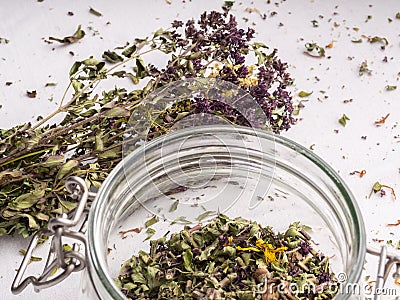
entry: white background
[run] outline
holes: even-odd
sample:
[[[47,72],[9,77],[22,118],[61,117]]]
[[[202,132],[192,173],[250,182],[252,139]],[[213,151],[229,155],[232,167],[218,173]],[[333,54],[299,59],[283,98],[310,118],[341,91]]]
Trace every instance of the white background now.
[[[395,19],[395,14],[400,11],[400,1],[358,1],[354,0],[340,1],[307,0],[273,1],[269,4],[262,0],[251,2],[237,2],[232,11],[244,26],[254,26],[257,32],[257,39],[278,50],[279,57],[290,64],[290,71],[296,82],[292,92],[295,101],[302,100],[297,96],[299,91],[313,91],[300,114],[298,124],[283,134],[307,147],[314,145],[313,150],[335,168],[349,185],[356,198],[364,216],[368,240],[392,240],[395,245],[400,240],[399,228],[385,226],[400,219],[399,207],[400,196],[399,118],[400,114],[400,86],[395,91],[385,91],[385,85],[399,85],[400,59],[400,19]],[[136,37],[144,37],[161,27],[169,27],[170,22],[177,18],[184,20],[191,17],[197,18],[204,10],[220,9],[222,2],[214,1],[190,1],[173,0],[171,5],[164,0],[140,1],[10,1],[0,0],[0,37],[9,38],[10,44],[0,44],[0,129],[28,121],[35,122],[37,115],[45,115],[55,109],[68,82],[68,71],[75,60],[83,60],[91,55],[100,58],[103,51],[122,45]],[[22,257],[17,250],[26,247],[28,241],[17,237],[0,237],[0,299],[79,299],[79,287],[80,275],[75,274],[66,282],[54,288],[35,294],[30,287],[19,296],[13,296],[10,291],[11,283]],[[72,34],[80,23],[87,34],[79,43],[66,46],[45,43],[43,39],[50,36],[63,37]],[[326,58],[313,58],[304,54],[305,42],[315,42],[323,47],[333,41],[333,48],[326,50]],[[367,198],[375,181],[392,186],[398,194],[399,199],[395,202],[388,189],[386,196],[382,197],[377,194]],[[370,44],[364,37],[361,44],[350,42],[359,39],[362,35],[386,37],[390,44],[382,51],[380,43]],[[367,255],[365,275],[375,276],[376,259]],[[360,64],[366,59],[372,74],[359,76],[358,71]],[[384,126],[376,127],[374,122],[387,114],[391,113]],[[245,8],[256,8],[268,18],[264,20],[256,13],[246,13]],[[341,126],[338,121],[344,112],[350,119],[346,127]],[[103,16],[97,17],[89,13],[89,5],[101,12]],[[38,95],[34,100],[26,96],[26,90],[36,90]],[[364,170],[367,174],[362,178],[348,173]],[[43,87],[48,82],[57,82],[56,87]],[[319,28],[312,27],[311,20],[318,20]],[[94,36],[89,26],[99,32]],[[74,51],[75,57],[70,56],[69,51]],[[12,82],[11,87],[4,84],[8,81]],[[246,24],[242,17],[250,18]],[[381,61],[386,55],[388,63]],[[354,99],[349,103],[343,103],[347,99]],[[74,16],[67,16],[69,11],[73,12]],[[271,12],[278,13],[271,17]],[[360,136],[367,136],[366,141]]]

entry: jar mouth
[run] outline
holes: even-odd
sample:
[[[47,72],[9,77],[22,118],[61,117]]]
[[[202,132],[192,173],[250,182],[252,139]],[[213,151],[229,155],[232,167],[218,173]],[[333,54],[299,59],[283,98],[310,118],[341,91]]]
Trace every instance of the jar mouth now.
[[[203,125],[198,127],[182,129],[156,139],[131,153],[118,164],[103,184],[90,210],[88,224],[88,260],[89,276],[100,299],[126,299],[115,283],[108,271],[107,256],[107,245],[108,238],[103,225],[108,222],[113,222],[107,212],[118,206],[112,193],[118,185],[123,184],[127,177],[126,166],[137,164],[148,154],[158,150],[165,145],[166,139],[170,142],[186,140],[187,136],[200,136],[209,134],[222,135],[236,134],[245,137],[256,137],[261,140],[269,142],[277,146],[275,150],[277,154],[281,151],[283,156],[290,153],[300,157],[318,171],[323,179],[333,187],[331,192],[336,195],[337,202],[328,204],[337,213],[339,222],[345,232],[349,244],[343,246],[350,254],[347,260],[352,263],[346,274],[348,283],[357,283],[360,278],[366,253],[366,237],[364,224],[360,210],[353,195],[344,181],[326,162],[309,150],[297,143],[289,139],[263,130],[239,126],[213,125]],[[313,182],[307,175],[301,172],[294,172],[297,176],[318,190],[318,184]],[[339,293],[335,299],[348,299],[350,295]],[[277,158],[277,165],[280,160],[291,160],[291,156]]]

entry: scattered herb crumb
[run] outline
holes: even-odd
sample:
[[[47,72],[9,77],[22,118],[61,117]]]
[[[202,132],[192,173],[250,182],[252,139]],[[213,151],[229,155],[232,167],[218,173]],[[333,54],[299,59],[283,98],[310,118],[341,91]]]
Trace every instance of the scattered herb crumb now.
[[[181,216],[177,218],[171,222],[171,225],[173,225],[177,223],[190,224],[191,222],[187,220],[185,216]]]
[[[119,231],[120,234],[123,239],[127,233],[132,233],[130,232],[139,233],[143,230],[142,229],[141,227],[137,227],[139,228],[135,228],[123,231]]]
[[[233,6],[234,2],[235,1],[225,1],[224,4],[224,6],[229,8]]]
[[[356,171],[358,170],[351,172],[350,175],[360,174],[359,175],[360,179],[361,178],[366,174],[366,170]]]
[[[0,37],[0,44],[4,44],[2,43],[7,44],[11,41],[9,39]]]
[[[45,87],[54,86],[58,85],[57,84],[56,82],[49,82],[45,84]]]
[[[378,120],[373,123],[378,126],[379,126],[384,124],[386,120],[390,115],[390,113],[387,114],[387,115]]]
[[[314,92],[312,91],[310,92],[300,91],[298,95],[299,97],[303,98],[309,96]]]
[[[169,212],[173,212],[176,211],[177,207],[178,207],[179,201],[178,200],[174,201],[174,202],[171,206],[169,210]]]
[[[315,27],[313,28],[319,27],[318,21],[317,20],[313,20],[311,22],[313,27]]]
[[[330,49],[334,47],[334,41],[332,41],[327,45],[324,47]]]
[[[400,19],[400,12],[396,13],[395,17],[396,19]]]
[[[79,25],[77,29],[73,35],[62,38],[63,39],[53,37],[49,37],[49,40],[55,41],[66,44],[71,44],[76,42],[81,39],[85,36],[85,32],[81,29],[81,25]]]
[[[30,98],[35,98],[37,95],[37,91],[35,90],[31,90],[33,91],[26,91],[27,96]]]
[[[384,192],[383,188],[387,188],[390,189],[393,196],[394,200],[396,200],[396,196],[395,192],[393,188],[387,185],[382,184],[377,181],[378,182],[375,182],[373,186],[370,194],[368,198],[370,198],[370,197],[372,194],[373,193],[381,192],[381,196],[384,196],[385,194],[385,190]]]
[[[67,15],[69,16],[73,16],[75,14],[71,11],[68,11]]]
[[[395,85],[388,85],[385,87],[387,91],[392,91],[397,89],[397,86]]]
[[[153,216],[153,217],[145,222],[145,227],[147,228],[157,223],[160,220],[156,217],[158,216]]]
[[[33,262],[37,262],[42,261],[42,258],[41,257],[31,256],[29,263]],[[19,252],[20,253],[25,256],[26,255],[26,251],[24,249],[20,249]]]
[[[325,56],[325,51],[323,47],[319,46],[315,43],[307,43],[306,42],[305,47],[307,51],[305,53],[310,56],[320,58]]]
[[[367,41],[370,43],[375,43],[380,42],[386,45],[390,44],[389,43],[387,39],[386,38],[377,36],[371,37],[363,35],[364,38],[367,38]]]
[[[372,71],[368,69],[368,63],[367,61],[363,61],[360,66],[359,69],[359,76],[361,76],[365,74],[370,75],[371,75]]]
[[[151,228],[147,228],[146,232],[147,236],[145,240],[143,241],[149,240],[156,232],[155,230]]]
[[[89,11],[90,13],[98,17],[102,16],[102,14],[98,11],[94,9],[91,7],[90,6]]]
[[[399,226],[400,224],[400,220],[396,220],[398,221],[395,223],[390,223],[386,225],[389,227]]]
[[[347,123],[348,119],[349,120],[351,119],[345,114],[341,115],[343,116],[337,121],[344,127],[345,127]]]
[[[4,84],[7,86],[11,86],[13,83],[9,81]]]

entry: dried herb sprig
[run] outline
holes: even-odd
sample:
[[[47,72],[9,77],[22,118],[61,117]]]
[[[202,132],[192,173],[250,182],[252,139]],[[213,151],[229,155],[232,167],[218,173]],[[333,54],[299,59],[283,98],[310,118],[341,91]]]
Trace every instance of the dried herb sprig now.
[[[22,124],[9,129],[0,129],[0,235],[17,233],[27,237],[46,225],[49,219],[73,209],[76,204],[67,194],[63,186],[64,181],[69,175],[82,176],[91,190],[98,188],[122,157],[122,145],[127,142],[126,136],[129,117],[148,94],[172,82],[187,78],[216,78],[236,84],[251,94],[267,116],[268,127],[276,133],[289,129],[294,122],[291,94],[286,89],[292,82],[285,63],[281,62],[276,56],[277,50],[267,53],[268,47],[261,43],[252,42],[254,30],[238,28],[235,18],[225,9],[223,13],[217,12],[204,13],[197,22],[190,20],[186,22],[174,21],[170,29],[156,31],[152,37],[139,39],[116,50],[104,52],[103,59],[90,58],[75,62],[69,71],[70,83],[60,102],[58,109],[35,124]],[[220,116],[233,124],[248,125],[229,105],[208,99],[196,99],[184,105],[176,105],[173,110],[164,111],[162,127],[153,126],[154,137],[161,134],[183,115],[210,113]],[[129,91],[116,85],[115,89],[96,92],[95,88],[101,81],[110,80],[114,81],[130,78],[135,84],[139,82],[142,87]],[[144,61],[145,55],[151,52],[167,55],[165,67],[157,67]],[[63,120],[59,124],[48,125],[54,116],[64,114]],[[252,65],[247,62],[255,58],[257,62]],[[73,93],[67,101],[71,89]]]
[[[329,258],[313,249],[310,236],[299,223],[293,223],[285,233],[274,233],[271,227],[263,227],[255,222],[241,218],[231,219],[224,215],[220,214],[206,225],[197,225],[191,228],[186,226],[181,232],[150,241],[150,252],[141,251],[123,264],[116,283],[128,299],[317,299],[333,299],[339,288],[339,283],[330,269]]]

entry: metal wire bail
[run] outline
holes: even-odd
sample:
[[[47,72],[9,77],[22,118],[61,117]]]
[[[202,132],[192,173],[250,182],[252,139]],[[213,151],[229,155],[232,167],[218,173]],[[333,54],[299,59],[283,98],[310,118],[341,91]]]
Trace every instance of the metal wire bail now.
[[[395,271],[392,275],[395,280],[400,279],[400,257],[392,254],[389,254],[385,245],[382,246],[380,251],[375,250],[367,247],[367,252],[370,254],[379,256],[378,269],[375,287],[374,300],[381,300],[381,293],[390,274],[394,266],[397,267]]]
[[[64,237],[74,239],[85,245],[85,253],[86,251],[86,239],[85,235],[86,229],[89,206],[88,200],[93,200],[97,194],[89,192],[84,180],[76,176],[66,179],[65,186],[72,198],[78,201],[77,207],[68,214],[64,214],[49,221],[48,228],[41,229],[33,236],[16,276],[12,284],[11,290],[13,294],[20,294],[29,284],[33,285],[36,292],[55,285],[67,278],[71,273],[80,271],[84,269],[86,265],[85,256],[80,252],[80,243],[73,243],[72,250],[64,249],[62,239]],[[31,259],[34,250],[43,236],[48,236],[51,240],[50,247],[46,263],[42,273],[39,277],[30,276],[22,280]],[[71,229],[81,223],[78,230]]]

